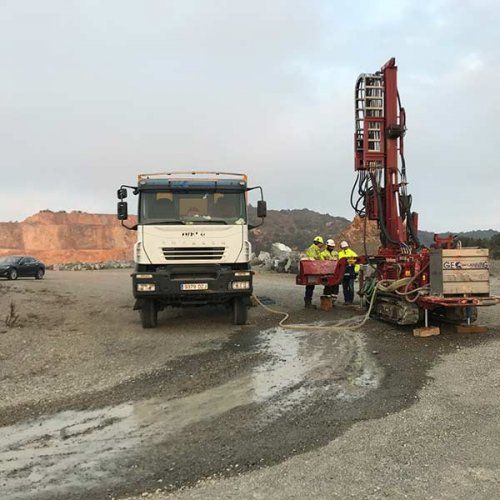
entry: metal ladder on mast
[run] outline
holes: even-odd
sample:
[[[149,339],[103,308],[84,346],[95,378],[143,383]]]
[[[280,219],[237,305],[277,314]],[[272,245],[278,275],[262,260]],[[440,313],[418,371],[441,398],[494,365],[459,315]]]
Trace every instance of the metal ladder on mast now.
[[[383,153],[383,149],[382,145],[383,139],[384,95],[383,79],[382,75],[374,74],[363,74],[358,77],[355,89],[355,123],[356,145],[356,153],[364,157],[364,153]],[[370,165],[363,165],[364,168],[382,168],[381,160],[376,160]]]

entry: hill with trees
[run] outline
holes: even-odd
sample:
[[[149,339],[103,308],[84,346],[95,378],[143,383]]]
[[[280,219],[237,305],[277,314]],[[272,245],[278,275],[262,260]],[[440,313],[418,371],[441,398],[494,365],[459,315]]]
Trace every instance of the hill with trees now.
[[[331,237],[335,238],[352,223],[344,217],[338,217],[327,214],[323,214],[307,209],[294,209],[292,210],[268,210],[268,214],[263,225],[253,230],[250,236],[254,252],[258,253],[262,250],[269,250],[273,242],[281,242],[295,250],[303,250],[309,246],[315,236],[320,235],[326,238]],[[256,211],[255,207],[250,207],[249,218],[251,222],[257,223]]]

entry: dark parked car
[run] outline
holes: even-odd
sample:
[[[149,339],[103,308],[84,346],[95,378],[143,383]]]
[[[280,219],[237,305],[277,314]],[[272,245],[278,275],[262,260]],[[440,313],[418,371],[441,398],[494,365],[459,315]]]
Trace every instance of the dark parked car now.
[[[0,257],[0,275],[14,281],[19,277],[33,277],[37,279],[42,279],[45,273],[45,265],[35,258],[28,256],[6,256],[4,257]]]

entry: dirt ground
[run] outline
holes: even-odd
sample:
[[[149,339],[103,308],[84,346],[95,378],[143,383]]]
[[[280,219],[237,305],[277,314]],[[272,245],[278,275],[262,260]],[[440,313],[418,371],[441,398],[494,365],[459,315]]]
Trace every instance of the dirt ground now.
[[[122,270],[76,272],[48,272],[45,280],[0,281],[0,486],[3,498],[100,498],[141,496],[187,498],[295,498],[316,497],[497,498],[500,480],[500,371],[497,364],[500,357],[500,306],[482,309],[478,322],[489,327],[487,335],[459,335],[446,325],[441,336],[419,340],[410,331],[370,320],[360,332],[332,332],[275,328],[277,318],[259,308],[251,308],[249,324],[241,328],[231,325],[228,311],[218,307],[161,312],[158,329],[143,331],[133,304],[129,272]],[[320,322],[344,318],[361,312],[337,306],[331,312],[303,311],[302,289],[294,284],[294,276],[262,273],[256,276],[256,294],[274,300],[272,307],[292,311],[292,322]],[[12,302],[19,317],[12,327],[5,324]],[[500,294],[500,281],[496,269],[492,278],[493,291]]]

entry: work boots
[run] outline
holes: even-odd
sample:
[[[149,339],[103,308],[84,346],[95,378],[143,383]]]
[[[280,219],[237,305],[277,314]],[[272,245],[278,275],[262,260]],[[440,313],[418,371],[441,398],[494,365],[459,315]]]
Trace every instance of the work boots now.
[[[314,305],[313,305],[311,300],[307,300],[306,298],[305,303],[305,308],[308,309],[315,309],[318,308]]]

